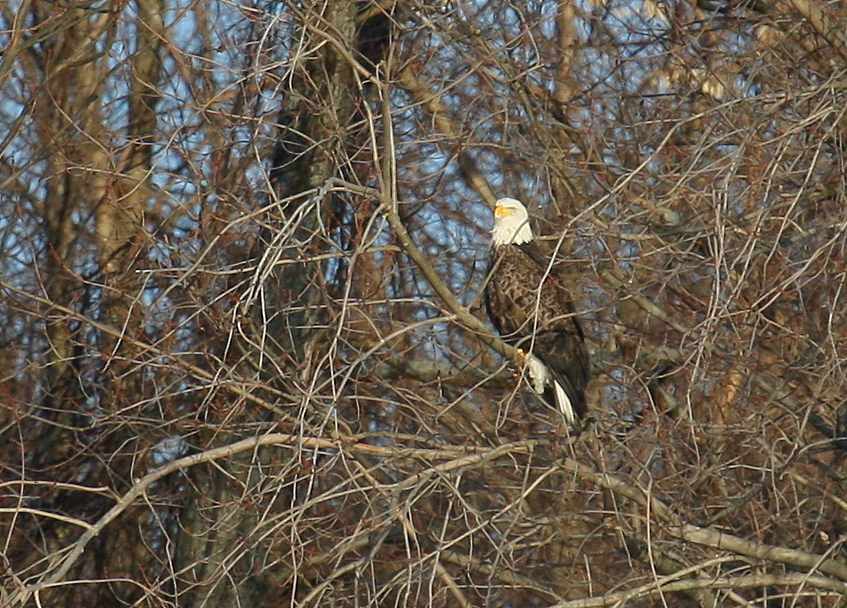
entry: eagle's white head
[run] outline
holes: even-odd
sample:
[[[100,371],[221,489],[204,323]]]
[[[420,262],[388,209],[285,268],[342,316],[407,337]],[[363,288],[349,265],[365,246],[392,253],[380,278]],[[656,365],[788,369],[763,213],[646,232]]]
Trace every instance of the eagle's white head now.
[[[496,203],[494,211],[494,227],[492,233],[492,244],[496,246],[514,244],[519,245],[533,240],[533,234],[529,222],[527,209],[519,200],[511,198],[501,198]]]

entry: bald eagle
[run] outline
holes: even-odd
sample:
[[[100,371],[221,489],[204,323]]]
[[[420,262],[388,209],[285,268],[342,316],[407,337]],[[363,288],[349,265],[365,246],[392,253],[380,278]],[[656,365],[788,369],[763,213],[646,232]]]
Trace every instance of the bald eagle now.
[[[496,202],[488,281],[484,294],[489,315],[492,323],[505,342],[522,350],[525,354],[528,378],[534,391],[563,414],[568,424],[572,425],[586,413],[584,391],[590,375],[590,364],[584,341],[584,336],[569,295],[560,278],[550,272],[549,265],[533,235],[526,207],[517,199],[503,198]]]

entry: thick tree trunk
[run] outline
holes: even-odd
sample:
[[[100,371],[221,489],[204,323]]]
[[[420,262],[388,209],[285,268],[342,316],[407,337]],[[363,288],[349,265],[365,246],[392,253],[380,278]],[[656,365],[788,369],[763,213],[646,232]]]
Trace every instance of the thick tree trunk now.
[[[321,14],[305,13],[297,34],[302,48],[317,48],[306,63],[298,64],[285,92],[279,119],[279,137],[268,169],[274,190],[262,236],[254,252],[255,267],[251,293],[253,330],[266,360],[266,381],[294,395],[298,386],[310,386],[325,372],[323,360],[331,342],[327,335],[336,332],[334,312],[329,307],[341,288],[347,270],[343,262],[324,255],[349,249],[357,234],[353,202],[327,190],[334,177],[360,182],[367,168],[353,168],[349,161],[369,139],[361,106],[369,101],[350,58],[357,57],[366,62],[379,60],[372,51],[365,55],[360,47],[360,3],[353,0],[326,3]],[[184,509],[181,519],[184,531],[178,542],[177,570],[186,570],[185,606],[275,606],[280,604],[278,572],[265,571],[255,553],[263,520],[259,505],[237,508],[245,488],[254,488],[253,494],[262,494],[263,475],[272,475],[281,486],[275,499],[286,506],[296,499],[291,486],[299,468],[296,454],[291,462],[280,463],[271,451],[235,456],[225,466],[227,474],[214,467],[191,472],[198,487],[204,489],[201,497]],[[327,412],[306,410],[300,423],[325,417]],[[368,29],[368,45],[376,45],[374,30]],[[295,593],[294,587],[281,593]]]

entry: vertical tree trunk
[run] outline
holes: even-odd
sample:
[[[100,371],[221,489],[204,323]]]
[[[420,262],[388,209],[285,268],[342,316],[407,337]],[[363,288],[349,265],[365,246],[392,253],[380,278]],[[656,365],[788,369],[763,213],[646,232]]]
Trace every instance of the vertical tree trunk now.
[[[294,225],[288,233],[267,235],[274,260],[298,260],[282,267],[268,287],[269,307],[264,313],[271,321],[267,328],[293,368],[308,375],[310,368],[308,360],[320,355],[314,349],[330,314],[326,306],[326,289],[332,290],[334,276],[325,262],[310,261],[314,256],[345,245],[332,237],[332,223],[341,219],[344,203],[335,195],[320,192],[332,177],[351,177],[344,159],[351,157],[351,144],[355,143],[354,132],[363,128],[355,122],[360,119],[361,88],[357,87],[353,67],[334,44],[323,44],[319,54],[297,70],[290,89],[286,91],[280,118],[281,132],[271,171],[277,197],[282,202],[272,212],[274,225]],[[314,43],[315,36],[308,27],[315,24],[342,49],[347,49],[351,56],[355,48],[357,4],[354,0],[327,3],[322,19],[303,23],[301,33],[302,43]]]
[[[77,311],[135,339],[140,327],[139,314],[129,315],[139,297],[137,273],[143,241],[143,211],[148,191],[145,184],[150,173],[149,146],[156,135],[155,99],[160,73],[159,53],[161,26],[159,0],[143,0],[137,3],[138,48],[131,61],[135,75],[129,96],[130,122],[124,135],[131,143],[122,150],[112,149],[114,121],[102,111],[110,65],[97,46],[115,25],[115,13],[93,13],[84,5],[57,12],[55,2],[34,2],[31,15],[36,23],[52,23],[54,33],[39,46],[43,63],[32,62],[42,70],[43,83],[37,91],[37,128],[47,154],[46,187],[41,219],[45,236],[43,287],[46,298],[60,307]],[[121,444],[136,445],[128,427],[100,438],[99,432],[109,427],[109,417],[127,407],[129,400],[143,400],[138,374],[126,373],[134,356],[128,344],[58,311],[49,314],[46,326],[48,372],[42,419],[52,423],[31,427],[31,470],[33,474],[72,462],[55,481],[110,487],[112,479],[132,480],[133,459],[119,456]],[[144,510],[130,509],[125,515],[120,534],[105,535],[95,540],[89,550],[90,559],[79,564],[74,575],[81,579],[96,579],[108,576],[129,580],[143,574],[152,554],[144,546],[141,524],[134,518]],[[119,582],[109,586],[60,586],[48,590],[49,602],[64,605],[109,604],[117,600],[132,602],[140,593],[136,586]],[[109,508],[111,502],[101,495],[65,489],[51,493],[45,507],[86,519]],[[56,521],[55,540],[77,532],[74,526]]]
[[[359,3],[353,0],[340,0],[303,14],[297,36],[301,48],[316,49],[304,63],[298,63],[284,96],[279,117],[279,135],[269,167],[275,198],[266,218],[267,224],[256,250],[252,317],[257,344],[261,345],[268,363],[266,381],[296,395],[297,388],[288,375],[307,386],[325,371],[320,365],[331,341],[325,338],[328,331],[335,332],[333,312],[329,307],[343,282],[345,268],[339,259],[327,261],[325,254],[346,250],[356,236],[351,201],[326,190],[333,178],[362,181],[350,161],[368,140],[362,107],[367,101],[349,57],[359,57]],[[204,488],[203,498],[184,509],[181,519],[185,531],[179,541],[178,570],[184,569],[190,588],[183,597],[188,606],[276,606],[281,601],[269,573],[262,569],[253,549],[261,513],[251,508],[236,508],[245,489],[262,484],[261,471],[275,471],[281,480],[280,463],[272,460],[271,452],[239,454],[222,465],[192,472],[198,487]],[[287,483],[277,499],[283,503],[295,500]],[[322,418],[327,412],[308,413],[302,416]],[[290,470],[299,471],[296,453]],[[376,44],[373,31],[369,31],[368,44]],[[368,61],[378,61],[377,54],[369,53]],[[303,424],[288,419],[285,424]]]

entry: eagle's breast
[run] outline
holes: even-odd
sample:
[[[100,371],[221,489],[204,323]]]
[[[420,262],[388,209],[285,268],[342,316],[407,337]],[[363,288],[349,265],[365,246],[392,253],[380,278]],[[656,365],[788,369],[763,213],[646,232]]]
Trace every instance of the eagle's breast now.
[[[539,288],[544,277],[533,260],[517,247],[510,245],[496,248],[492,257],[493,271],[486,291],[489,307],[494,317],[498,320],[495,324],[498,331],[507,342],[514,343],[520,338],[533,332],[544,319],[542,301],[547,299],[543,289],[539,300]]]

